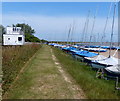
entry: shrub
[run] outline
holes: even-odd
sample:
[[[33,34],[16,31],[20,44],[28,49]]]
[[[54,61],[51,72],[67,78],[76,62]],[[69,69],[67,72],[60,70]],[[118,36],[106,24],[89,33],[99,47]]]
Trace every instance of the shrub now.
[[[29,44],[31,45],[17,46],[3,46],[2,54],[3,58],[2,65],[3,75],[4,73],[3,78],[3,84],[2,86],[3,90],[3,94],[7,91],[11,84],[13,82],[17,75],[20,71],[21,69],[24,65],[29,59],[29,58],[33,56],[33,54],[37,52],[37,51],[40,47],[40,45],[38,44]]]

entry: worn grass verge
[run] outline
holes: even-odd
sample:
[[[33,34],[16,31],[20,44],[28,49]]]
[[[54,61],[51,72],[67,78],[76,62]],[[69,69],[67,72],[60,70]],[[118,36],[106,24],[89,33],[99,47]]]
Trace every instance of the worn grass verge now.
[[[31,57],[32,57],[41,46],[42,45],[34,44],[29,44],[31,45],[17,46],[3,46],[2,49],[2,54],[3,58],[2,63],[2,70],[4,75],[3,76],[3,85],[2,83],[3,94],[4,96],[4,94],[9,88],[11,84],[19,73],[21,69],[24,65],[29,59]]]
[[[90,66],[85,65],[85,63],[80,62],[76,61],[69,55],[56,48],[53,48],[55,55],[59,61],[68,73],[73,77],[83,90],[88,98],[89,99],[120,99],[120,92],[116,91],[114,86],[115,86],[114,81],[110,81],[101,79],[97,79],[95,76],[96,72],[92,70]]]
[[[71,89],[69,89],[68,85],[61,75],[61,74],[56,67],[56,66],[52,58],[51,48],[49,46],[43,45],[41,49],[40,48],[31,60],[30,60],[26,66],[26,67],[23,72],[19,75],[19,78],[15,81],[17,82],[12,83],[13,86],[11,88],[3,97],[3,99],[38,99],[72,99],[74,96],[73,90]]]

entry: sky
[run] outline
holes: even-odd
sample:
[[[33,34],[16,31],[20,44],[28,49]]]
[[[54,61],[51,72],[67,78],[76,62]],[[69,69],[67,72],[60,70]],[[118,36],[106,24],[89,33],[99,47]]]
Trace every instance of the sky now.
[[[114,2],[112,1],[116,2],[120,0],[118,0],[2,0],[2,2]]]
[[[81,41],[84,35],[84,40],[84,41],[88,41],[90,39],[90,35],[93,35],[92,36],[92,41],[101,41],[101,37],[103,36],[103,31],[105,24],[106,18],[108,14],[111,3],[112,2],[3,2],[2,5],[2,24],[5,26],[14,24],[19,23],[25,23],[30,25],[36,31],[35,36],[36,36],[41,39],[52,40],[64,41],[68,40],[68,33],[70,26],[73,27],[74,25],[74,29],[71,35],[70,36],[69,40],[76,41]],[[109,18],[108,23],[106,30],[106,36],[104,40],[107,41],[109,41],[111,32],[112,21],[113,11],[113,6],[112,6]],[[114,34],[114,40],[115,42],[118,38],[117,31],[118,33],[118,12],[117,10],[119,9],[116,9],[115,23]],[[89,18],[88,28],[87,32],[83,35],[83,31],[86,19],[88,15],[88,11],[90,11]],[[96,14],[95,25],[92,34],[91,33],[92,28],[95,14]],[[114,4],[113,2],[112,5]]]

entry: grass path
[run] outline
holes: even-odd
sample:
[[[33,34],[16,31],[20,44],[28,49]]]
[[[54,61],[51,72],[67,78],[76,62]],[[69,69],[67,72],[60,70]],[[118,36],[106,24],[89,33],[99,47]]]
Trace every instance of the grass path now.
[[[51,48],[48,46],[43,45],[43,47],[35,54],[34,58],[32,58],[19,76],[18,78],[17,76],[17,81],[13,83],[13,85],[12,87],[3,98],[6,99],[68,99],[77,98],[82,99],[80,98],[85,98],[85,96],[82,90],[76,84],[71,78],[62,68],[60,64],[56,58]]]

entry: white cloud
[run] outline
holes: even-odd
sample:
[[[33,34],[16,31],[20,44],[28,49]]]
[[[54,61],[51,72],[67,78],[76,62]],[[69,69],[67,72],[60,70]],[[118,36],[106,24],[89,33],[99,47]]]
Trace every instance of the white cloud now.
[[[14,14],[9,14],[3,15],[3,25],[5,25],[5,26],[14,24],[18,23],[22,23],[24,22],[29,24],[36,30],[36,34],[34,34],[40,38],[49,39],[49,40],[53,39],[60,40],[66,40],[68,35],[68,30],[71,23],[73,26],[73,20],[75,20],[75,28],[73,36],[72,35],[73,40],[80,40],[83,35],[82,33],[83,31],[84,25],[86,18],[86,17],[72,17],[64,16],[51,16],[35,15],[20,14],[16,14],[16,16],[14,12]],[[106,18],[96,18],[96,21],[93,33],[94,37],[96,34],[96,39],[101,40],[100,39],[102,33],[103,35],[103,30],[105,23]],[[106,32],[107,34],[107,40],[110,39],[111,28],[112,18],[110,18],[108,24]],[[86,38],[88,41],[90,34],[91,30],[93,21],[93,18],[90,18],[89,26],[88,31],[88,33],[86,34]],[[116,34],[118,29],[117,19],[116,17],[115,24],[115,32]],[[117,39],[117,35],[115,35],[114,38],[115,41]],[[98,32],[100,37],[98,38]]]

